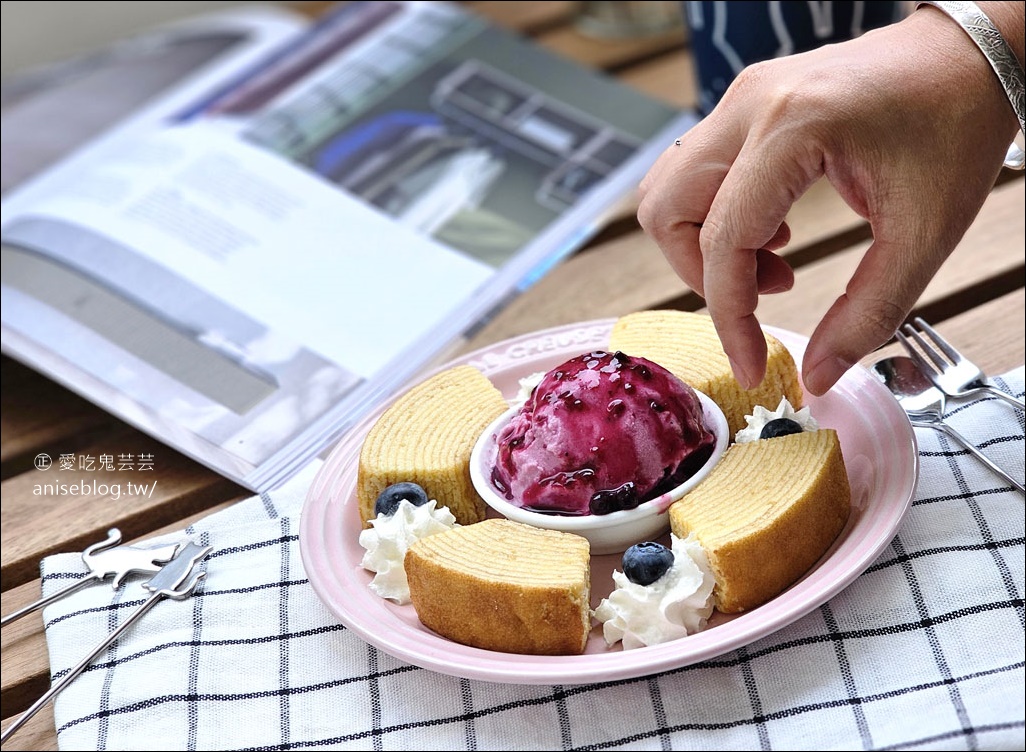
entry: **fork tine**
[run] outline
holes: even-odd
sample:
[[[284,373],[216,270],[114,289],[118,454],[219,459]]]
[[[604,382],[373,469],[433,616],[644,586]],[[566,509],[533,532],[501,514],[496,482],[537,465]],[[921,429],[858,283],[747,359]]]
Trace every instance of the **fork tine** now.
[[[938,368],[926,360],[916,347],[912,344],[911,340],[899,331],[894,332],[896,337],[904,347],[910,357],[916,364],[919,369],[925,374],[932,377],[939,374]],[[913,336],[917,334],[906,325],[906,327]]]
[[[930,366],[920,357],[920,369],[925,365],[931,370],[938,371],[938,369],[943,369],[949,365],[912,326],[907,323],[903,328],[908,335],[912,337],[919,346],[923,353],[931,359],[936,364],[937,368]],[[902,337],[902,341],[906,348],[910,353],[916,351],[916,349],[907,338],[903,337],[900,332],[896,332],[896,336]]]
[[[918,331],[912,324],[906,323],[895,335],[918,368],[947,396],[959,398],[974,396],[985,392],[1010,404],[1018,410],[1026,410],[1022,400],[1007,394],[988,382],[986,374],[974,363],[963,355],[919,316],[912,320],[923,332]],[[941,351],[951,360],[943,360]],[[927,338],[936,345],[936,349],[928,342]],[[934,361],[932,366],[928,360]]]
[[[947,356],[956,364],[963,360],[963,356],[936,331],[925,321],[921,317],[917,317],[913,320]]]

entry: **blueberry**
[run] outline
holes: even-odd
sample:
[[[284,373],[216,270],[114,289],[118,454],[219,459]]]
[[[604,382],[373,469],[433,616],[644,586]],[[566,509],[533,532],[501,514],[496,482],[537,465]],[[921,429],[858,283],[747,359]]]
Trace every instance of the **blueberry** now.
[[[597,491],[591,497],[589,503],[589,510],[591,514],[602,515],[637,507],[641,501],[635,485],[632,481],[628,481],[617,488]]]
[[[381,515],[390,516],[394,514],[402,500],[405,499],[415,506],[420,506],[429,502],[428,495],[420,485],[410,482],[400,482],[389,486],[382,491],[377,498],[374,507],[375,515]]]
[[[624,552],[622,559],[623,570],[628,579],[633,583],[645,586],[653,583],[663,576],[670,568],[674,561],[674,556],[671,550],[657,542],[648,541],[633,545]]]
[[[768,439],[793,434],[801,433],[803,429],[800,424],[793,420],[785,418],[777,418],[765,424],[760,434],[760,439]]]

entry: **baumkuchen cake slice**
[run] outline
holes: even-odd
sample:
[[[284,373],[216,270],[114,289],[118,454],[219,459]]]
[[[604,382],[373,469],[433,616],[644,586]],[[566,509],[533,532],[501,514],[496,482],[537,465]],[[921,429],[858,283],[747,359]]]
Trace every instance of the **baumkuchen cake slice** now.
[[[829,428],[731,445],[710,475],[669,509],[673,533],[682,538],[693,532],[706,552],[716,581],[714,592],[717,608],[724,613],[746,611],[770,600],[792,584],[823,556],[844,527],[850,508],[850,490],[837,433]]]
[[[474,523],[484,519],[486,506],[473,487],[469,472],[469,457],[474,444],[486,427],[508,407],[501,393],[479,370],[465,364],[441,372],[414,387],[397,399],[377,420],[366,437],[360,453],[357,486],[360,514],[365,525],[373,518],[376,497],[387,487],[395,483],[407,481],[419,484],[440,507],[447,506],[460,524]]]
[[[711,318],[706,314],[665,310],[634,312],[615,321],[610,337],[610,349],[646,358],[662,365],[694,388],[708,395],[724,411],[732,434],[746,426],[745,415],[751,414],[756,405],[777,405],[784,396],[796,409],[801,407],[803,394],[794,360],[782,343],[770,334],[765,334],[768,350],[767,371],[763,382],[751,390],[745,391],[734,377]]]
[[[562,532],[542,529],[503,519],[489,519],[476,524],[458,527],[422,539],[413,544],[406,554],[405,565],[412,601],[421,622],[438,634],[465,645],[510,653],[554,655],[583,653],[590,629],[590,545],[584,537]]]

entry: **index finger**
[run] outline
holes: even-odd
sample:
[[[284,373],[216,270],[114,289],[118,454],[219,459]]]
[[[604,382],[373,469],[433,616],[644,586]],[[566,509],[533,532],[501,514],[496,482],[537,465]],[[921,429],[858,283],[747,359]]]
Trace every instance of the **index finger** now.
[[[703,285],[708,308],[724,348],[739,380],[747,388],[754,388],[763,379],[766,363],[766,343],[755,314],[759,297],[758,268],[759,251],[772,244],[793,203],[820,174],[818,169],[785,148],[770,148],[766,140],[746,143],[724,178],[712,203],[700,235],[704,272]]]

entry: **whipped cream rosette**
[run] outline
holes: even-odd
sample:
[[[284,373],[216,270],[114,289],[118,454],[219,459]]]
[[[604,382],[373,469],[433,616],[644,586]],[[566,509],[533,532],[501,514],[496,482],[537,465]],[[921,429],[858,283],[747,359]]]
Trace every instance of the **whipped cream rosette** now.
[[[693,535],[683,539],[671,534],[673,563],[665,573],[652,583],[645,585],[632,582],[624,572],[618,570],[613,573],[615,589],[593,612],[594,617],[602,623],[604,639],[611,646],[622,640],[624,649],[632,649],[664,642],[686,636],[704,629],[712,612],[714,580],[705,552]]]
[[[404,563],[407,550],[416,540],[450,529],[456,525],[455,519],[447,507],[438,508],[435,499],[418,506],[404,499],[399,504],[394,513],[389,515],[380,514],[369,522],[371,527],[361,531],[358,542],[366,551],[361,561],[362,567],[376,573],[369,586],[377,595],[403,605],[410,603],[410,593]]]
[[[735,436],[735,443],[742,444],[759,440],[766,425],[775,420],[785,419],[793,421],[804,431],[809,432],[819,430],[819,426],[817,422],[812,416],[808,405],[796,411],[786,397],[781,399],[777,408],[771,411],[760,405],[754,406],[752,415],[745,415],[747,427],[738,431]]]

